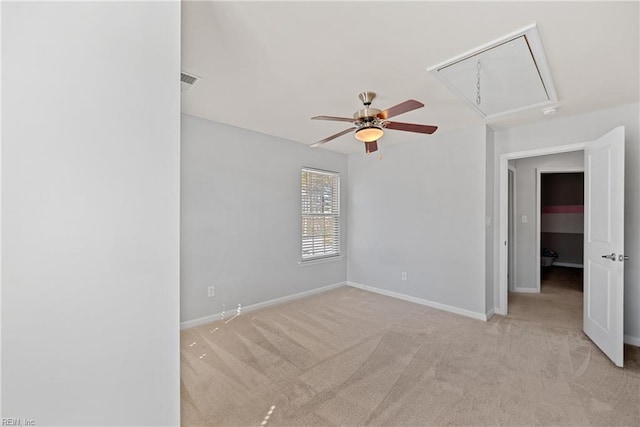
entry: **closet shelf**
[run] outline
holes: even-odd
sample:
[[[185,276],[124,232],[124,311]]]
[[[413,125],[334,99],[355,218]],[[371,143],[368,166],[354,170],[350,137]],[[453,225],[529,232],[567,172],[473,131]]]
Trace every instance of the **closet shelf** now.
[[[542,214],[584,214],[584,205],[544,205],[541,210]]]

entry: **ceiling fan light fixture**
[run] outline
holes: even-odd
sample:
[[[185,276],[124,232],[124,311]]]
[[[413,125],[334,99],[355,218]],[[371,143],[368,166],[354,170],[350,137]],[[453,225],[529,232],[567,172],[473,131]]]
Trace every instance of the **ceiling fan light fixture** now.
[[[374,126],[366,126],[368,127],[363,127],[359,129],[355,132],[355,138],[364,143],[368,143],[376,141],[382,137],[384,133],[381,127]]]

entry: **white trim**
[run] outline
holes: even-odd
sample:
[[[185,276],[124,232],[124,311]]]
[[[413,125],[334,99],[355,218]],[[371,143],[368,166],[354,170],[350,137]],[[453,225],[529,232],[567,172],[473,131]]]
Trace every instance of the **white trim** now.
[[[298,264],[300,266],[307,266],[326,263],[329,262],[339,261],[344,259],[344,255],[337,255],[335,256],[331,256],[299,261]]]
[[[552,264],[552,266],[568,267],[575,268],[584,268],[584,266],[583,264],[564,262],[558,262],[554,261]]]
[[[514,287],[514,289],[510,292],[515,293],[540,293],[540,290],[535,288],[530,288]]]
[[[629,335],[624,335],[624,343],[638,347],[640,347],[640,337],[636,337]]]
[[[540,270],[541,262],[540,258],[541,248],[541,212],[542,208],[541,201],[541,175],[548,173],[571,173],[580,172],[584,173],[584,167],[559,167],[552,167],[536,168],[536,180],[535,184],[536,188],[536,198],[535,213],[536,217],[535,228],[535,239],[536,246],[534,263],[535,261],[535,282],[538,292],[540,292],[541,281],[540,274]],[[560,264],[554,262],[555,266]],[[583,223],[583,230],[584,228],[584,221]]]
[[[506,315],[508,311],[507,263],[507,248],[504,243],[506,240],[508,232],[507,215],[508,208],[507,204],[508,172],[508,161],[514,159],[584,150],[588,142],[584,142],[519,151],[517,152],[504,153],[499,156],[498,168],[499,178],[498,186],[499,190],[497,195],[499,208],[498,216],[499,220],[499,237],[496,243],[499,252],[498,261],[498,287],[497,291],[498,297],[498,306],[494,308],[496,314]]]
[[[337,283],[290,295],[242,307],[243,313],[249,312],[274,305],[295,300],[316,294],[347,285],[346,281]],[[180,325],[180,329],[186,329],[223,319],[222,318],[222,312],[182,322]]]
[[[516,185],[517,171],[515,167],[509,166],[508,167],[507,177],[511,171],[512,175],[512,191],[507,197],[507,201],[511,200],[512,210],[511,217],[507,219],[511,224],[511,235],[507,237],[511,237],[511,242],[507,249],[508,253],[508,258],[511,262],[511,282],[512,288],[514,288],[517,275],[516,249],[517,247],[517,224],[516,220],[517,216],[516,214],[517,210],[516,195]],[[508,189],[508,183],[507,185],[507,191]]]
[[[495,314],[494,309],[490,309],[486,314],[485,316],[487,321]]]
[[[488,318],[486,313],[480,313],[464,309],[453,306],[432,301],[382,289],[349,281],[346,285],[353,287],[372,292],[391,297],[411,302],[430,307],[479,320],[486,321]]]

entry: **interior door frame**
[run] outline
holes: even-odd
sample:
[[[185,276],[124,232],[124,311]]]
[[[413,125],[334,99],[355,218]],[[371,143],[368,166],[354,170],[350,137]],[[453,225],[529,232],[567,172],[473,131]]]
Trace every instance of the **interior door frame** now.
[[[536,223],[535,234],[536,238],[535,267],[536,276],[535,280],[537,293],[540,293],[541,289],[541,279],[540,275],[541,231],[542,204],[541,199],[542,192],[541,185],[541,174],[564,173],[584,173],[584,167],[565,167],[559,166],[557,167],[552,167],[536,168]],[[583,255],[583,266],[584,264],[584,253]],[[584,220],[583,222],[583,232],[584,230]]]
[[[499,249],[498,260],[498,276],[497,287],[498,303],[494,310],[496,314],[506,315],[508,312],[508,249],[507,245],[508,231],[508,164],[509,160],[539,156],[543,155],[556,154],[584,150],[587,145],[591,140],[577,143],[526,150],[501,154],[499,158],[499,190],[497,195],[499,210],[499,222],[498,239],[496,243]]]
[[[507,262],[508,274],[508,281],[507,285],[509,290],[512,291],[516,287],[515,283],[517,271],[517,265],[515,261],[516,257],[516,238],[517,240],[516,222],[516,168],[509,165],[507,174],[511,181],[511,186],[507,185],[507,189],[508,193],[507,197],[508,221],[508,234],[507,232],[508,237],[507,241],[511,243],[508,246],[508,258]],[[509,207],[511,211],[509,215]]]

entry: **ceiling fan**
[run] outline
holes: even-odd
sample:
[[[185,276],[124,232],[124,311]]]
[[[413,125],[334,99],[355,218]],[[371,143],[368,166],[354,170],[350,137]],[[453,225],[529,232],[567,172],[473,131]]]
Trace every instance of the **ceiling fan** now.
[[[363,92],[358,95],[365,108],[356,112],[352,118],[348,118],[329,116],[317,116],[310,118],[313,120],[322,120],[351,122],[354,126],[319,141],[311,145],[311,147],[316,147],[355,130],[355,138],[364,143],[366,153],[371,153],[377,151],[377,141],[384,135],[384,129],[388,129],[427,134],[432,134],[437,130],[437,126],[397,122],[388,120],[388,119],[407,112],[420,108],[425,106],[421,102],[414,100],[408,100],[382,111],[375,108],[369,108],[376,95],[374,92]]]

